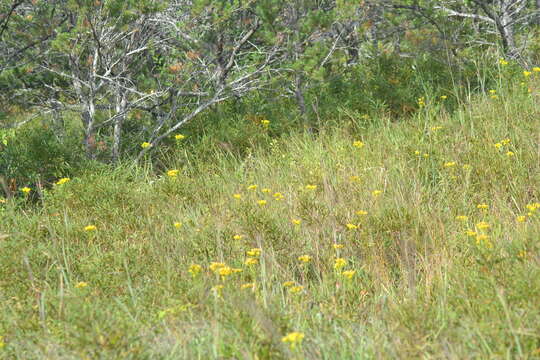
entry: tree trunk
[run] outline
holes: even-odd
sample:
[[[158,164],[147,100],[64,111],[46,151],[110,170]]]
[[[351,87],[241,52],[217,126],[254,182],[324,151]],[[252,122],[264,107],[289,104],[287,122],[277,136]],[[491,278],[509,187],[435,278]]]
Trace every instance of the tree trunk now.
[[[85,102],[83,113],[82,111],[82,120],[84,127],[85,134],[84,135],[84,145],[87,157],[91,159],[95,159],[95,155],[96,143],[94,133],[95,107],[92,99],[90,99]]]
[[[117,97],[115,106],[116,114],[116,119],[114,123],[113,135],[112,158],[112,163],[117,163],[120,157],[120,149],[123,123],[126,117],[127,99],[126,93],[124,89],[119,89],[117,93]]]

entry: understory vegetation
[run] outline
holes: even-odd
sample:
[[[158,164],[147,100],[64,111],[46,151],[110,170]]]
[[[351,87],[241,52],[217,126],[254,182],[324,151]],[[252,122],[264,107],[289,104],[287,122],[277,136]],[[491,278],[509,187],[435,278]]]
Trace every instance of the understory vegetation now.
[[[275,121],[257,122],[246,120],[198,137],[185,136],[173,143],[152,166],[127,164],[112,169],[102,164],[69,178],[58,178],[55,185],[35,197],[33,188],[25,195],[2,201],[0,215],[0,308],[0,357],[24,359],[175,358],[329,359],[362,358],[535,358],[540,356],[540,242],[540,174],[538,74],[520,75],[515,80],[501,82],[464,102],[443,95],[423,98],[418,112],[399,122],[387,113],[357,114],[338,112],[319,128],[280,132]],[[231,140],[237,132],[243,134],[243,142]],[[444,104],[454,100],[451,112]]]

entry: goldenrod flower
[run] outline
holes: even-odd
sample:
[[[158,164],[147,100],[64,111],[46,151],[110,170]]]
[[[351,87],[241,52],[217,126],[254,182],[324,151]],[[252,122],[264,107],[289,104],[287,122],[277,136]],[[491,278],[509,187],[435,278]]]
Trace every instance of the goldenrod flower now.
[[[444,128],[441,126],[433,126],[432,128],[431,126],[431,131],[435,132]]]
[[[244,237],[241,235],[234,235],[233,238],[235,240],[240,240]]]
[[[232,268],[227,266],[223,266],[218,269],[217,272],[222,278],[224,278],[228,276],[233,273],[233,269]]]
[[[487,247],[490,248],[492,247],[492,243],[489,240],[489,236],[484,234],[480,234],[476,236],[476,244],[479,245],[483,244]]]
[[[216,272],[221,268],[227,266],[223,263],[213,262],[212,261],[209,267],[210,270],[215,273]]]
[[[176,140],[181,140],[185,139],[185,135],[181,134],[176,134],[175,137]]]
[[[353,146],[357,148],[361,148],[364,147],[365,144],[361,141],[358,140],[353,142]]]
[[[142,148],[144,149],[152,146],[152,144],[148,142],[143,142],[141,145]]]
[[[336,250],[341,249],[345,246],[342,244],[338,244],[334,243],[333,246],[333,248]]]
[[[86,282],[78,282],[75,286],[75,288],[84,288],[88,286],[88,283]]]
[[[267,201],[265,200],[259,200],[257,201],[258,205],[263,206],[267,204]]]
[[[283,343],[288,343],[292,350],[293,349],[298,345],[301,344],[305,336],[303,333],[297,332],[292,332],[281,338]]]
[[[504,145],[507,145],[512,141],[508,138],[504,139],[500,142]]]
[[[342,275],[345,277],[349,279],[353,279],[351,278],[356,274],[356,270],[346,270],[348,271],[344,271],[343,270]]]
[[[377,197],[381,195],[382,193],[382,191],[380,190],[373,190],[372,192],[372,196],[375,197]]]
[[[261,254],[262,250],[259,248],[252,248],[246,252],[247,255],[253,257],[259,257]]]
[[[270,123],[270,121],[266,119],[262,120],[261,119],[261,123],[264,127],[268,127]]]
[[[483,210],[487,210],[489,209],[489,205],[485,204],[478,204],[477,207],[478,209]]]
[[[301,224],[301,220],[299,219],[292,219],[291,222],[295,225],[299,225]]]
[[[23,187],[19,190],[22,192],[26,195],[28,195],[30,193],[31,189],[32,188],[27,187]]]
[[[456,162],[454,161],[450,162],[446,162],[444,165],[444,167],[454,167],[456,164]]]
[[[245,265],[250,266],[258,264],[258,259],[256,258],[248,257],[244,262]]]
[[[518,216],[516,219],[517,222],[522,223],[526,221],[527,217],[525,216]]]
[[[277,201],[283,200],[284,196],[279,192],[277,192],[273,194],[274,199]]]
[[[540,203],[529,203],[531,204],[527,204],[526,207],[531,213],[533,213],[538,209],[540,208]]]
[[[502,58],[499,60],[499,64],[503,66],[505,66],[509,64],[510,63],[506,60]]]
[[[174,224],[173,224],[175,228],[179,229],[184,225],[180,222],[174,222]]]
[[[298,257],[298,260],[304,263],[307,263],[311,261],[311,256],[307,255],[303,255]]]
[[[527,71],[523,71],[523,75],[526,77],[530,77],[532,73],[533,72]]]
[[[456,215],[456,220],[461,221],[467,221],[468,219],[468,217],[464,215],[458,215],[457,217]]]
[[[347,224],[346,225],[347,229],[352,230],[358,229],[358,226],[354,224],[349,223]]]
[[[195,276],[199,274],[202,270],[202,266],[197,264],[191,264],[189,267],[188,272],[193,276]]]
[[[418,150],[415,150],[414,154],[418,156],[422,153]]]
[[[61,185],[66,183],[70,181],[70,178],[65,177],[60,179],[56,182],[56,185]]]
[[[177,177],[177,176],[179,172],[180,171],[176,169],[172,169],[167,171],[167,175],[170,177]]]
[[[310,185],[306,185],[305,188],[307,190],[314,190],[318,187],[315,185],[314,185],[308,184]]]
[[[355,212],[357,213],[356,214],[360,216],[368,215],[368,212],[364,210],[359,210]]]
[[[499,142],[500,143],[495,143],[494,146],[495,147],[498,149],[500,149],[503,145],[503,144]]]
[[[426,106],[425,98],[423,97],[421,97],[417,99],[417,102],[420,108],[424,107],[425,106]]]
[[[290,287],[294,286],[295,282],[293,281],[287,281],[283,283],[283,286],[286,287]]]
[[[490,91],[489,89],[489,93],[492,94],[496,94],[496,90],[491,89]]]
[[[540,67],[534,67],[533,66],[532,71],[537,73],[540,72]]]
[[[94,231],[98,229],[97,228],[95,225],[88,225],[84,227],[84,230],[90,232],[90,231]]]
[[[510,151],[509,150],[506,154],[506,156],[511,157],[512,157],[516,154],[514,152]]]
[[[259,186],[254,184],[249,186],[246,188],[249,190],[256,190],[258,187]]]
[[[447,98],[447,96],[446,95],[442,95],[440,98],[442,99],[440,100],[446,100]]]
[[[343,268],[347,264],[347,260],[346,260],[342,258],[336,258],[334,264],[334,269],[338,270],[339,269]]]
[[[237,199],[241,199],[242,195],[238,193],[234,194],[233,193],[233,198]]]

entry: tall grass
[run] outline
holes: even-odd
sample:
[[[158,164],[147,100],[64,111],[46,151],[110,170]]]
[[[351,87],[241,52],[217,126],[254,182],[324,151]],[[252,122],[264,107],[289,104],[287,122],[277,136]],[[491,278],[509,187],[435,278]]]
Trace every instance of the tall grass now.
[[[534,358],[540,356],[540,225],[540,168],[538,83],[529,79],[526,86],[501,84],[495,94],[479,95],[453,113],[445,112],[445,100],[432,96],[423,109],[407,121],[395,122],[382,115],[365,119],[345,115],[338,125],[323,127],[317,135],[299,132],[272,140],[262,125],[258,136],[269,137],[239,154],[208,141],[203,161],[189,149],[189,139],[179,145],[178,152],[155,169],[127,166],[101,173],[91,172],[47,191],[40,207],[21,208],[15,199],[1,205],[0,220],[0,337],[0,358],[109,359],[244,358],[248,359],[477,358]],[[287,333],[304,333],[303,340],[283,341]],[[168,176],[166,170],[179,169],[177,176]]]

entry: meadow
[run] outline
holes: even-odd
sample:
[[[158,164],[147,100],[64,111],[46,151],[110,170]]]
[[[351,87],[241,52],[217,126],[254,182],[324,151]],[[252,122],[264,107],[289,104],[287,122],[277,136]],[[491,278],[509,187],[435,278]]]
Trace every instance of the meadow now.
[[[454,99],[452,94],[418,99],[419,111],[399,121],[384,114],[356,114],[322,126],[317,133],[300,130],[272,138],[273,120],[251,125],[265,141],[250,143],[239,156],[217,140],[208,141],[204,156],[189,150],[190,136],[177,136],[177,151],[158,166],[128,164],[80,173],[77,177],[60,179],[36,204],[29,201],[34,189],[28,186],[17,199],[2,200],[0,210],[0,359],[226,359],[519,358],[540,358],[540,136],[539,77],[536,73],[514,83],[504,83],[466,99]],[[458,102],[457,108],[450,112],[445,103]]]

